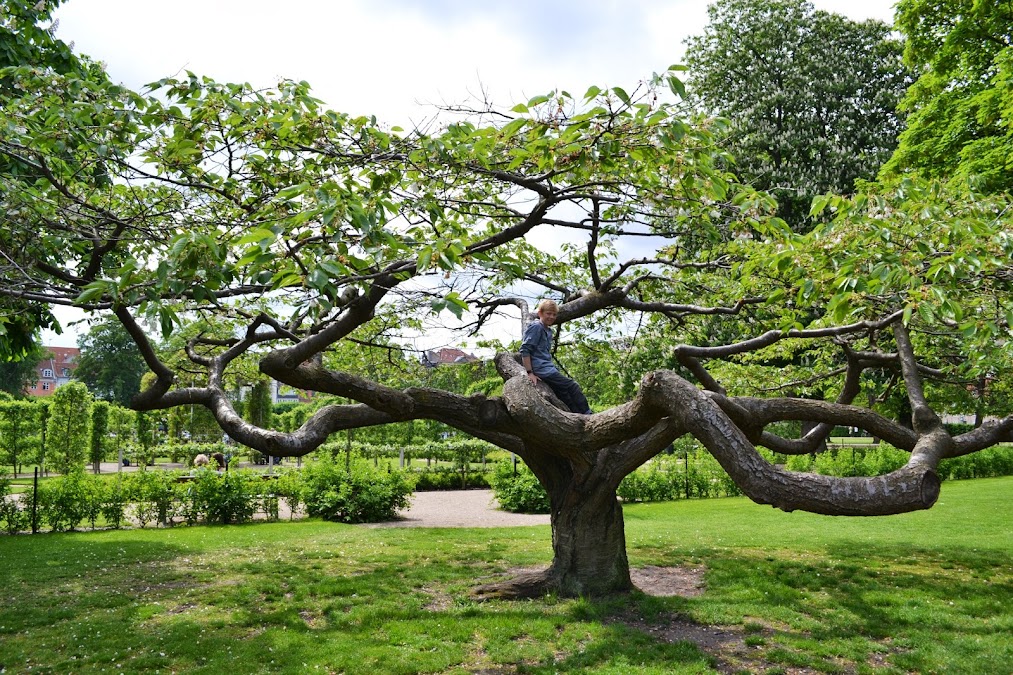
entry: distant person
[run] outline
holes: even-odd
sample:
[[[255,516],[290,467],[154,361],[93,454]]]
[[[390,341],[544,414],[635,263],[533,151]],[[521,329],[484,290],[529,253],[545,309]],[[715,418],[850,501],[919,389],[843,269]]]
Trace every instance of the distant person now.
[[[211,459],[216,463],[218,470],[227,470],[227,461],[224,454],[220,452],[216,452],[211,455]]]
[[[552,359],[551,348],[553,337],[551,326],[555,323],[558,312],[558,306],[553,300],[541,300],[537,307],[538,320],[529,324],[525,329],[520,349],[521,359],[530,381],[535,384],[540,380],[546,383],[559,399],[574,413],[590,415],[593,413],[579,384],[559,372]]]
[[[194,457],[193,464],[194,468],[204,467],[209,464],[209,459],[207,455],[203,454],[199,454]]]

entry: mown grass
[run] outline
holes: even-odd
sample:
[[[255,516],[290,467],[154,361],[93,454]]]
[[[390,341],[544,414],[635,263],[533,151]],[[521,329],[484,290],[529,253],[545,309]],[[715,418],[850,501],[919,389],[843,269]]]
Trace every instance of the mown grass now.
[[[802,513],[786,514],[738,498],[627,506],[627,536],[631,565],[686,566],[705,569],[706,592],[693,598],[634,595],[600,600],[470,601],[468,591],[474,584],[504,576],[510,569],[546,565],[551,557],[548,527],[485,529],[387,529],[304,521],[224,527],[202,527],[0,537],[0,671],[14,672],[453,673],[479,672],[578,673],[708,673],[719,667],[774,673],[805,667],[819,672],[1006,673],[1013,664],[1013,519],[1007,504],[1012,478],[945,483],[939,504],[930,511],[876,519],[820,517]],[[709,654],[672,630],[688,621],[740,632],[742,642],[737,653]]]

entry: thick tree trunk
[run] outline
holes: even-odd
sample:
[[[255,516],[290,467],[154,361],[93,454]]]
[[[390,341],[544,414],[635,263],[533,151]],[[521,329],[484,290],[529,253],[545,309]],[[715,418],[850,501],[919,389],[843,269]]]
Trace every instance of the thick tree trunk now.
[[[554,558],[548,575],[555,579],[558,593],[565,596],[600,595],[617,591],[628,591],[632,587],[627,556],[622,508],[612,487],[600,484],[591,489],[576,490],[570,485],[553,499],[552,528]]]
[[[548,492],[551,510],[553,560],[548,569],[522,574],[512,579],[479,587],[472,592],[479,598],[537,597],[551,592],[566,597],[604,595],[632,590],[626,547],[622,508],[615,491],[623,478],[682,434],[672,423],[641,419],[642,407],[631,403],[594,416],[570,414],[542,382],[533,387],[514,356],[500,355],[496,365],[505,378],[504,402],[511,419],[524,430],[535,430],[524,435],[524,444],[515,449]]]
[[[622,508],[611,485],[599,480],[594,485],[582,484],[578,486],[572,482],[550,490],[553,560],[549,569],[526,573],[506,581],[477,587],[472,593],[479,598],[505,598],[536,597],[552,592],[565,597],[597,596],[632,590],[627,556]]]

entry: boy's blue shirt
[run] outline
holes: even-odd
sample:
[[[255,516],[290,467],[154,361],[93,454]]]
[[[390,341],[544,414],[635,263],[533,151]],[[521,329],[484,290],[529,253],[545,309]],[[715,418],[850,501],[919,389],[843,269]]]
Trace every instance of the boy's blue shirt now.
[[[553,374],[559,372],[552,360],[551,353],[551,347],[553,336],[551,328],[545,326],[539,321],[534,321],[525,328],[520,350],[521,354],[531,357],[532,371],[539,376]]]

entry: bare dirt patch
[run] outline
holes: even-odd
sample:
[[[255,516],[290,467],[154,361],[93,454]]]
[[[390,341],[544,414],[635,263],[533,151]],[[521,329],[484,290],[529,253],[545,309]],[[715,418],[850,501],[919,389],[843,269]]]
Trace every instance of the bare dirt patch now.
[[[632,581],[637,588],[647,595],[667,597],[695,597],[701,595],[704,591],[704,567],[669,567],[645,566],[638,568],[631,568],[630,572]]]
[[[691,642],[714,659],[717,671],[721,673],[763,673],[771,669],[790,675],[809,675],[818,672],[807,668],[786,668],[766,661],[763,657],[763,646],[747,644],[747,638],[758,639],[765,643],[779,631],[768,626],[747,631],[744,626],[723,626],[699,624],[683,616],[674,615],[649,622],[633,615],[624,615],[614,618],[617,622],[644,632],[656,640],[669,643],[684,641]],[[703,567],[668,567],[646,566],[630,569],[631,577],[637,588],[647,595],[690,598],[701,595],[705,589]]]

